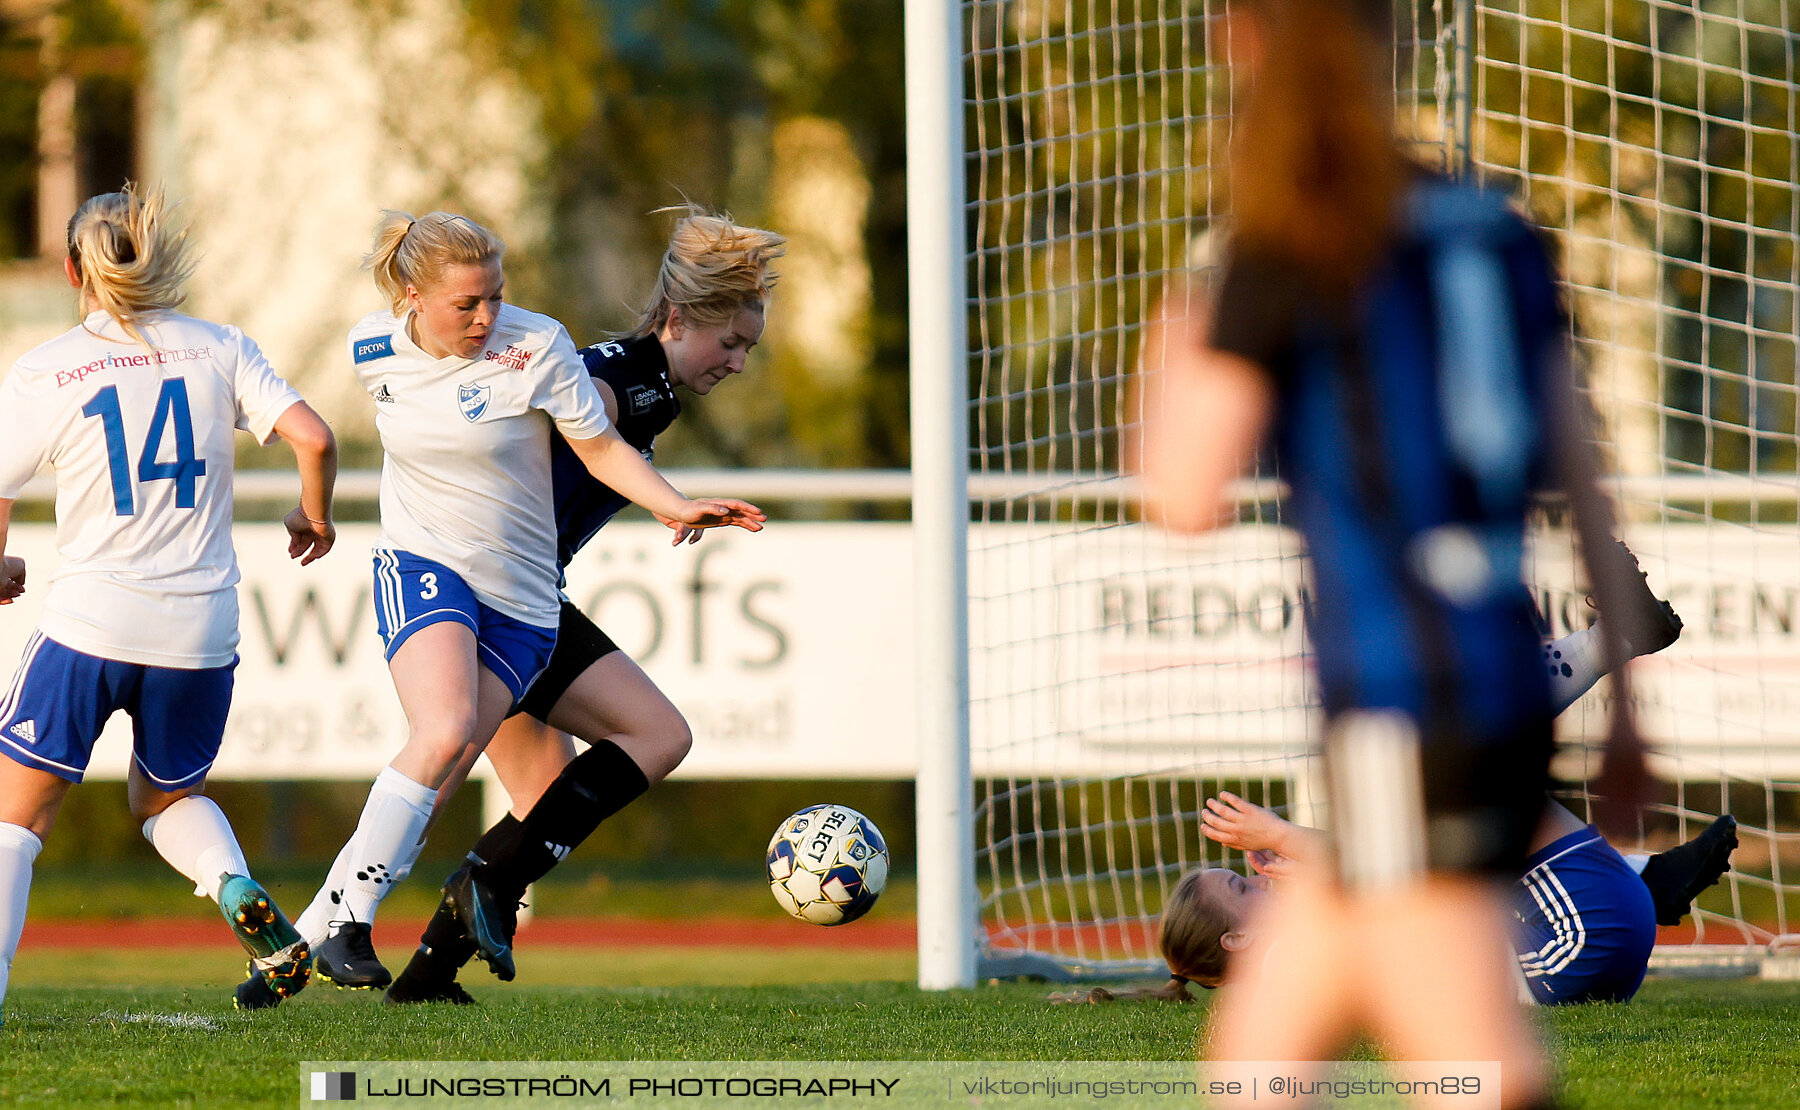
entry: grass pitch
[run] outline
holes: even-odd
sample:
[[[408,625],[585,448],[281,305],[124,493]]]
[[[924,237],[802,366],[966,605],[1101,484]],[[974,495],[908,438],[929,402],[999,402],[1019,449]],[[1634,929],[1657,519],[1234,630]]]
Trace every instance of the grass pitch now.
[[[523,950],[519,982],[504,986],[473,965],[465,981],[481,1006],[387,1008],[376,995],[317,986],[271,1013],[239,1015],[228,1002],[241,962],[227,949],[157,951],[28,949],[15,967],[0,1035],[0,1105],[229,1106],[292,1104],[303,1060],[841,1059],[880,1060],[1190,1059],[1207,1007],[1142,1004],[1050,1008],[1041,985],[1008,984],[937,995],[913,988],[913,958],[906,952],[758,951],[732,948]],[[1600,1110],[1765,1109],[1800,1105],[1800,983],[1653,980],[1630,1005],[1577,1007],[1538,1012],[1540,1023],[1559,1060],[1567,1106]]]

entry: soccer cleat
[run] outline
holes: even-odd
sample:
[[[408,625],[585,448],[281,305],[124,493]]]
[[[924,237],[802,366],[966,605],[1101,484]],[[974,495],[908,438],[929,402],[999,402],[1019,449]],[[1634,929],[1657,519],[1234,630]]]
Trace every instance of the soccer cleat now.
[[[1626,609],[1615,625],[1626,643],[1630,657],[1635,658],[1653,654],[1666,648],[1677,640],[1683,628],[1683,622],[1667,601],[1657,598],[1648,585],[1646,574],[1641,569],[1633,552],[1621,541],[1615,541],[1611,554],[1618,566],[1620,584],[1623,589]],[[1610,615],[1602,613],[1603,620]]]
[[[463,927],[466,938],[475,946],[477,956],[485,961],[496,976],[503,981],[512,981],[517,973],[510,941],[517,919],[502,913],[501,900],[490,887],[475,877],[473,861],[465,864],[449,877],[443,889],[445,902],[453,908]]]
[[[330,936],[314,951],[314,965],[321,976],[343,989],[369,989],[386,987],[393,979],[387,969],[382,965],[373,948],[371,925],[358,922],[333,922]]]
[[[238,1010],[249,1011],[267,1009],[278,1005],[283,999],[268,984],[267,980],[262,976],[257,974],[252,966],[245,981],[239,984],[235,990],[234,1005]]]
[[[225,876],[219,891],[219,903],[222,913],[245,950],[250,954],[249,982],[261,984],[261,990],[239,988],[238,1005],[244,1009],[266,1008],[305,989],[311,973],[312,960],[309,948],[262,887],[246,875]],[[264,991],[273,1001],[265,1000]]]
[[[1695,898],[1718,880],[1729,867],[1729,856],[1738,844],[1735,818],[1724,814],[1696,837],[1681,845],[1650,857],[1640,876],[1653,897],[1657,925],[1676,925],[1688,912]]]
[[[454,978],[444,980],[433,980],[423,975],[416,975],[410,966],[400,974],[388,988],[383,999],[387,1004],[447,1003],[457,1005],[471,1005],[477,1002]]]

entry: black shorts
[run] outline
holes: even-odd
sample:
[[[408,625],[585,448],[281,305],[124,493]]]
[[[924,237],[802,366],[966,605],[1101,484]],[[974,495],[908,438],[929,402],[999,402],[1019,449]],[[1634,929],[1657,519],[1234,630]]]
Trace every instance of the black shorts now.
[[[1329,722],[1324,752],[1334,832],[1340,847],[1339,872],[1355,886],[1359,874],[1377,882],[1416,865],[1430,871],[1516,879],[1522,870],[1545,803],[1554,738],[1551,718],[1532,719],[1505,733],[1483,737],[1456,735],[1421,736],[1410,718],[1392,712],[1363,715],[1405,724],[1397,731],[1378,724],[1373,746],[1353,741],[1343,727],[1359,714],[1345,713]],[[1408,842],[1423,844],[1423,857],[1406,862]]]
[[[556,645],[549,662],[515,708],[515,713],[525,713],[547,724],[550,711],[577,678],[596,662],[619,649],[609,636],[571,602],[564,600],[561,605]]]

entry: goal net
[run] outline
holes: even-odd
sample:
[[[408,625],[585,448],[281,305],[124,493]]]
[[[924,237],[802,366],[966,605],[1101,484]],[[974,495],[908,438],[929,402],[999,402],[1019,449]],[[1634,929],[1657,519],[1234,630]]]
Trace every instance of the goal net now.
[[[968,670],[980,975],[1109,973],[1160,967],[1153,934],[1166,895],[1188,868],[1243,863],[1199,834],[1203,799],[1223,788],[1310,820],[1314,714],[1301,621],[1308,588],[1298,544],[1282,527],[1278,486],[1258,474],[1241,484],[1237,525],[1197,540],[1174,539],[1139,523],[1120,477],[1122,436],[1131,417],[1124,393],[1146,312],[1170,276],[1207,267],[1213,190],[1230,108],[1218,0],[968,0],[962,3],[970,310]],[[1688,621],[1680,642],[1636,667],[1643,726],[1668,787],[1642,828],[1643,850],[1666,848],[1728,811],[1741,822],[1734,872],[1701,899],[1695,928],[1663,934],[1665,944],[1728,944],[1756,954],[1795,932],[1800,845],[1800,534],[1795,525],[1795,344],[1800,298],[1795,12],[1785,0],[1671,3],[1644,0],[1445,0],[1397,5],[1395,96],[1423,160],[1511,191],[1558,240],[1571,284],[1575,334],[1631,542],[1656,588]],[[1554,634],[1589,620],[1565,535],[1546,529],[1533,564],[1540,604]],[[1600,736],[1599,694],[1564,715],[1559,771],[1579,812]]]

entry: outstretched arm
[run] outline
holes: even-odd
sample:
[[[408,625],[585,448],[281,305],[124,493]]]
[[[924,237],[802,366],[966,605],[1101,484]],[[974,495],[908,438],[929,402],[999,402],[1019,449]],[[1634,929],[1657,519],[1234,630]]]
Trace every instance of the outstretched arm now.
[[[294,449],[301,482],[300,505],[283,520],[289,535],[289,558],[299,558],[303,566],[327,554],[335,544],[336,532],[331,516],[338,463],[338,447],[333,432],[323,419],[304,401],[289,407],[276,422],[273,430]]]
[[[740,500],[724,498],[690,500],[679,492],[633,447],[610,426],[603,434],[586,439],[567,439],[568,444],[594,477],[677,530],[676,543],[689,536],[689,530],[729,525],[754,532],[762,529],[766,516],[758,507]]]
[[[1282,861],[1311,862],[1321,855],[1321,833],[1288,822],[1265,807],[1250,803],[1228,792],[1221,792],[1218,797],[1208,799],[1202,817],[1204,835],[1216,842],[1251,855],[1253,864],[1259,872],[1280,874],[1288,871]],[[1263,853],[1275,853],[1273,858]]]
[[[1146,514],[1176,532],[1208,531],[1225,520],[1227,487],[1252,461],[1274,414],[1275,394],[1266,372],[1251,360],[1212,347],[1210,320],[1197,302],[1199,296],[1180,285],[1163,298],[1146,332],[1134,394],[1141,430],[1132,443],[1130,465],[1141,473]]]

